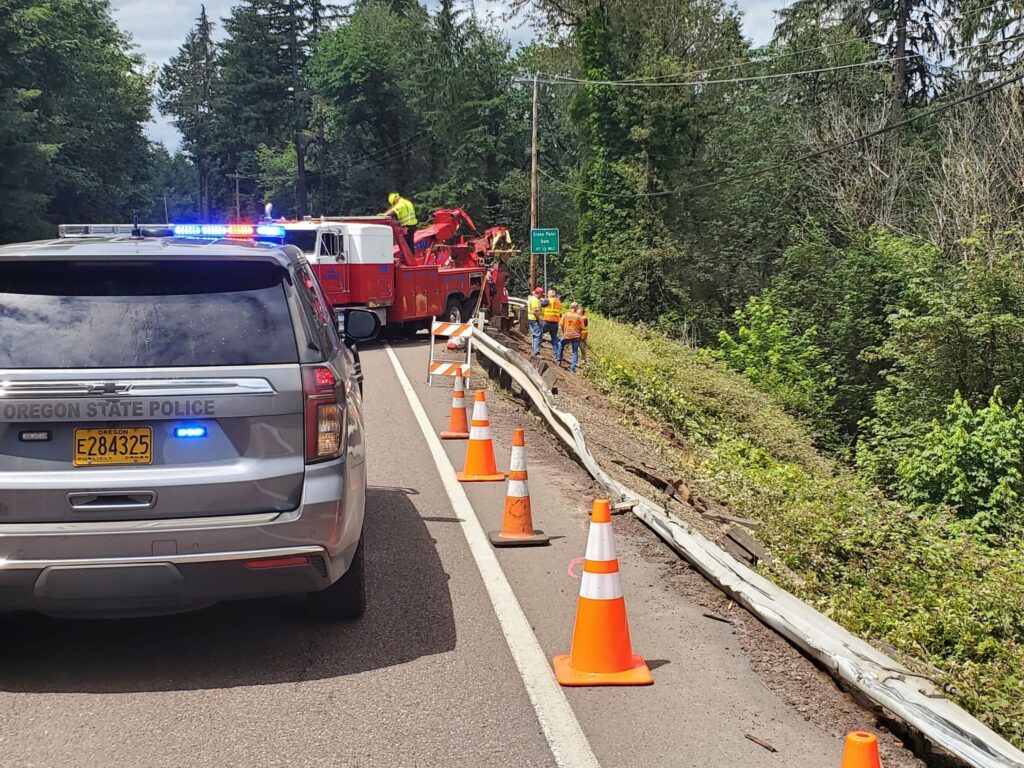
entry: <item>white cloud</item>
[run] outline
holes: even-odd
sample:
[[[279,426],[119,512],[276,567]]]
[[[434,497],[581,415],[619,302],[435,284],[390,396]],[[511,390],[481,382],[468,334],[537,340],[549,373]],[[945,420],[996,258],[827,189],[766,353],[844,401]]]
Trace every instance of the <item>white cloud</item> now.
[[[159,67],[174,55],[198,16],[203,3],[199,0],[115,0],[112,4],[114,16],[119,25],[132,36],[140,51],[153,66]],[[763,45],[769,41],[774,30],[775,12],[785,4],[782,0],[737,0],[744,17],[743,26],[744,34],[756,45]],[[484,14],[493,11],[497,21],[502,23],[504,33],[516,47],[528,43],[534,35],[533,27],[518,18],[504,21],[508,9],[507,0],[483,0],[477,8]],[[153,140],[162,142],[172,149],[178,145],[180,138],[177,132],[164,117],[156,113],[146,132]],[[207,14],[216,22],[228,14],[236,0],[206,0]],[[436,0],[429,0],[428,6],[436,6]],[[216,31],[222,32],[218,22]]]
[[[752,41],[755,46],[760,46],[768,43],[773,35],[776,21],[775,13],[787,3],[776,0],[740,0],[738,4],[740,9],[743,13],[743,30],[746,37]]]

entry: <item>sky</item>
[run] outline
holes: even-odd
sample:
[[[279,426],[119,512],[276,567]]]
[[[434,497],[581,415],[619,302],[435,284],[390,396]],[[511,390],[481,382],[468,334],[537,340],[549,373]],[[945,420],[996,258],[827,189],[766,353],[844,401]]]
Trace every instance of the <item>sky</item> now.
[[[121,28],[130,33],[141,51],[152,65],[159,66],[166,62],[178,49],[199,13],[203,0],[161,0],[155,3],[151,0],[112,0],[114,15]],[[736,0],[744,16],[744,33],[756,46],[768,42],[774,30],[774,12],[785,4],[782,0]],[[172,149],[177,146],[179,139],[177,132],[161,115],[157,114],[146,131],[152,139],[162,142]],[[226,16],[237,0],[204,0],[210,19],[218,20]],[[505,32],[513,44],[521,44],[528,41],[532,33],[529,27],[512,21]],[[500,0],[482,0],[476,9],[482,13],[503,11]]]

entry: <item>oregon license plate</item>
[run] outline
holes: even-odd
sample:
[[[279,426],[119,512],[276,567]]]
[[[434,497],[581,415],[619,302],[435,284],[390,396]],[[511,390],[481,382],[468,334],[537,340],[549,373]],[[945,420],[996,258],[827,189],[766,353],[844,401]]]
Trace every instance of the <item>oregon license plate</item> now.
[[[118,428],[76,429],[74,433],[74,466],[152,464],[152,427],[143,428]]]

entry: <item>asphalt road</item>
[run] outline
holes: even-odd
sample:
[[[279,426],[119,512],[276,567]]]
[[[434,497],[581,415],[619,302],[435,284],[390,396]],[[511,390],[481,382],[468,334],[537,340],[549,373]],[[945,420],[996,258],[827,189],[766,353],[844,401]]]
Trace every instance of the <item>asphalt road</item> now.
[[[295,599],[277,599],[218,605],[198,613],[154,619],[84,622],[25,616],[5,618],[0,666],[0,766],[33,766],[544,766],[557,764],[463,531],[469,520],[458,517],[385,348],[364,352],[370,484],[366,527],[370,610],[362,621],[349,625],[307,624]],[[704,618],[702,607],[665,588],[660,565],[634,536],[622,535],[617,542],[635,650],[648,658],[657,682],[649,688],[567,690],[566,698],[602,766],[838,766],[841,746],[835,735],[808,722],[761,682],[737,644],[730,625]],[[533,429],[528,432],[532,497],[537,525],[554,537],[551,547],[500,551],[498,560],[546,656],[568,651],[578,584],[568,572],[569,562],[583,554],[591,490],[587,478]],[[425,387],[426,348],[422,342],[396,347],[395,351],[435,429],[447,422],[450,391]],[[497,484],[465,486],[470,502],[485,529],[499,528],[505,486]],[[512,425],[527,419],[507,414],[494,417],[499,464],[507,467]],[[464,443],[444,444],[453,465],[461,465]],[[744,737],[753,734],[778,748],[773,754]]]

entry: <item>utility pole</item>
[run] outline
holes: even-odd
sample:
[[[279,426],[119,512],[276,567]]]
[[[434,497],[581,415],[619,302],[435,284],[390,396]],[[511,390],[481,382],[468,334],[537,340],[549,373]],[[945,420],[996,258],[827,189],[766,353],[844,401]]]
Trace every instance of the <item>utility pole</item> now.
[[[532,122],[531,163],[530,226],[531,230],[539,228],[539,190],[538,167],[538,76],[535,72],[533,84]],[[530,267],[530,291],[538,285],[537,278],[538,265],[536,255],[533,251],[531,242]]]
[[[165,223],[169,224],[168,200],[166,192],[164,192],[163,197],[164,206],[165,212]]]
[[[235,182],[235,193],[236,221],[241,221],[240,206],[240,192],[239,181],[242,176],[236,172],[233,174],[228,174],[228,178],[233,178]]]

